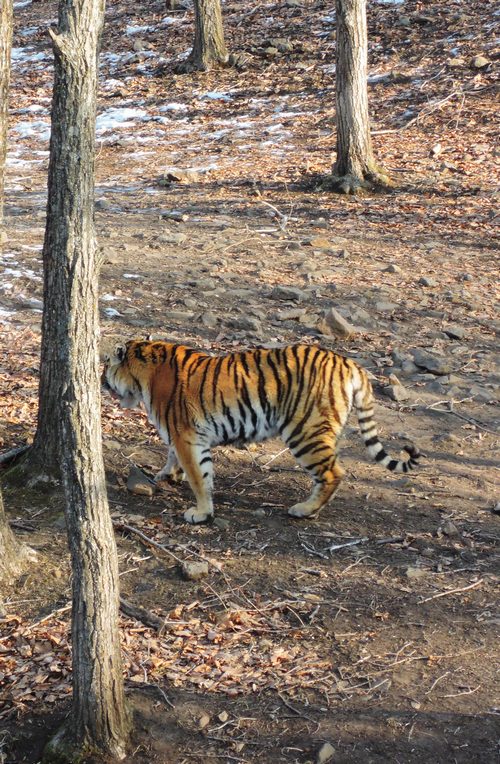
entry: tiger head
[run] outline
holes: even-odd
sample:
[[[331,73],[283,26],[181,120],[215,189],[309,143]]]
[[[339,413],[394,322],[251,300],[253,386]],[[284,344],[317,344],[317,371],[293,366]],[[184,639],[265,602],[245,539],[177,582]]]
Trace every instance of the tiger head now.
[[[101,379],[103,389],[109,391],[113,397],[118,399],[122,408],[134,408],[140,405],[143,398],[139,374],[139,369],[133,369],[137,362],[134,347],[138,343],[134,341],[129,341],[124,344],[117,345],[112,352],[104,355],[104,367]]]

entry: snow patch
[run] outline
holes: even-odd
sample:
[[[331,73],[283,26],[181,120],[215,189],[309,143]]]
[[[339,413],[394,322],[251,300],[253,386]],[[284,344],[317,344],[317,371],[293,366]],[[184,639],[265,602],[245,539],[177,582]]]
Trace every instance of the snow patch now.
[[[96,132],[100,134],[113,129],[131,127],[135,126],[134,120],[144,121],[148,116],[146,110],[134,108],[121,107],[117,108],[111,108],[99,115],[96,121]]]

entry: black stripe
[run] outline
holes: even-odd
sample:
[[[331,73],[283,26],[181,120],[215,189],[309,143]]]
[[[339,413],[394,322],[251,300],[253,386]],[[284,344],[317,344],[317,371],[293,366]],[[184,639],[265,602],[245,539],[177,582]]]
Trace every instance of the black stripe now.
[[[217,384],[220,374],[222,365],[224,361],[224,357],[223,356],[216,360],[215,369],[213,374],[212,391],[212,395],[214,403],[216,403],[217,389]]]
[[[382,460],[388,456],[384,449],[382,447],[382,450],[378,452],[375,456],[375,460],[378,462],[382,461]]]
[[[380,443],[379,437],[376,435],[365,441],[364,442],[366,447],[370,447],[372,446]]]
[[[277,400],[279,405],[282,398],[283,385],[276,366],[272,358],[271,352],[269,352],[266,358],[268,365],[271,369],[276,383],[277,391]]]

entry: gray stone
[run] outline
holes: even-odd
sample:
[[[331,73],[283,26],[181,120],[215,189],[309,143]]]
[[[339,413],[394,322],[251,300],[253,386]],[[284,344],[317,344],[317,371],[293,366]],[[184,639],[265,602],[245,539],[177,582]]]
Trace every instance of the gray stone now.
[[[449,361],[445,358],[436,354],[418,348],[413,351],[413,358],[416,365],[436,375],[445,375],[450,374],[453,370]]]
[[[464,339],[466,332],[464,328],[458,325],[450,325],[446,327],[445,326],[444,331],[447,336],[452,339]]]
[[[405,573],[406,577],[411,580],[417,580],[422,578],[427,575],[427,570],[417,567],[408,567]]]
[[[401,366],[405,360],[409,360],[411,357],[409,353],[405,352],[398,348],[394,348],[391,353],[391,357],[394,363]]]
[[[189,309],[196,309],[199,305],[198,301],[195,300],[191,298],[183,298],[181,301],[183,305]]]
[[[398,306],[397,304],[389,301],[380,301],[376,302],[376,306],[377,311],[382,312],[391,312],[395,310]]]
[[[399,384],[395,384],[387,387],[384,390],[387,396],[393,400],[398,402],[402,402],[410,399],[411,395],[410,391],[406,389],[403,385]]]
[[[316,760],[316,764],[325,764],[331,761],[335,753],[335,749],[333,747],[329,742],[325,742],[319,750],[317,756]]]
[[[277,313],[275,317],[278,321],[299,320],[306,313],[306,309],[297,307],[281,311]]]
[[[426,287],[430,287],[432,288],[437,286],[437,284],[436,280],[429,277],[422,277],[418,279],[418,284],[423,286]]]
[[[329,335],[333,335],[345,338],[349,337],[356,332],[355,327],[351,324],[336,310],[332,306],[325,314],[318,324],[318,329],[324,334]]]
[[[156,241],[160,244],[173,244],[178,245],[184,243],[187,239],[187,234],[180,232],[164,232],[157,237]]]
[[[159,181],[160,185],[167,185],[173,182],[191,183],[198,182],[200,177],[197,171],[190,169],[172,168],[168,168],[165,173],[165,176]]]
[[[157,488],[154,482],[149,479],[145,474],[134,465],[132,465],[127,479],[127,488],[132,494],[147,496],[151,497],[156,492]]]
[[[486,67],[490,64],[490,60],[485,57],[481,55],[476,55],[471,59],[470,64],[471,68],[478,69],[482,69]]]
[[[171,321],[187,323],[191,322],[194,318],[194,315],[191,313],[181,311],[177,311],[173,310],[175,311],[170,311],[166,314],[166,318]]]
[[[495,400],[495,395],[493,391],[479,385],[475,384],[469,389],[469,395],[476,400],[484,402],[489,402]]]
[[[293,51],[294,46],[292,42],[285,38],[269,38],[267,45],[276,48],[280,52],[289,52]]]
[[[300,289],[295,287],[277,286],[272,289],[271,296],[276,299],[292,300],[300,302],[307,298],[307,293]]]
[[[449,537],[459,536],[460,532],[456,525],[452,521],[448,520],[442,525],[442,530],[445,535]]]
[[[278,51],[279,52],[277,48],[273,46],[269,46],[264,49],[264,53],[268,56],[270,57],[274,57],[278,55]]]
[[[248,330],[256,332],[260,332],[262,329],[261,323],[258,319],[248,316],[235,317],[237,318],[229,319],[227,322],[229,326],[235,329],[244,331]]]
[[[202,323],[205,327],[211,328],[215,328],[218,324],[218,320],[216,316],[211,313],[208,312],[201,314],[200,319]]]
[[[418,368],[414,362],[410,360],[404,360],[401,365],[401,370],[405,376],[410,376],[414,374],[418,371]]]
[[[402,273],[402,269],[398,266],[394,264],[390,264],[382,271],[389,273]]]
[[[181,572],[185,579],[194,581],[199,580],[207,576],[209,572],[209,567],[208,562],[202,561],[197,562],[183,562],[181,568]]]

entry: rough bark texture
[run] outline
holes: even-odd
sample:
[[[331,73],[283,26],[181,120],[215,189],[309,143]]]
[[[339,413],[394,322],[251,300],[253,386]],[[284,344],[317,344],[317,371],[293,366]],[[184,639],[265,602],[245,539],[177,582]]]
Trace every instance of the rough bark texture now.
[[[12,12],[12,0],[1,0],[0,5],[0,246],[1,246],[3,234],[3,212],[4,190],[5,164],[7,145],[7,130],[8,102],[10,75],[10,63],[12,36],[13,19]]]
[[[368,182],[384,182],[384,177],[377,167],[374,159],[370,131],[367,85],[367,45],[366,0],[336,0],[337,37],[336,60],[337,157],[333,169],[333,184],[340,192],[351,193]]]
[[[194,0],[195,18],[195,33],[193,47],[188,59],[181,67],[184,71],[200,70],[205,71],[216,65],[226,64],[229,58],[227,49],[225,44],[220,0]]]
[[[52,384],[50,396],[57,396],[57,431],[62,475],[66,498],[66,518],[72,563],[73,595],[72,633],[73,661],[73,708],[68,724],[49,744],[44,760],[74,759],[76,751],[95,751],[123,759],[128,735],[128,719],[125,702],[118,625],[119,600],[117,554],[107,500],[101,444],[98,348],[98,263],[94,225],[94,169],[98,47],[104,16],[104,0],[60,0],[58,34],[52,34],[55,58],[55,71],[49,170],[47,222],[43,252],[45,280],[42,350],[43,385]]]

